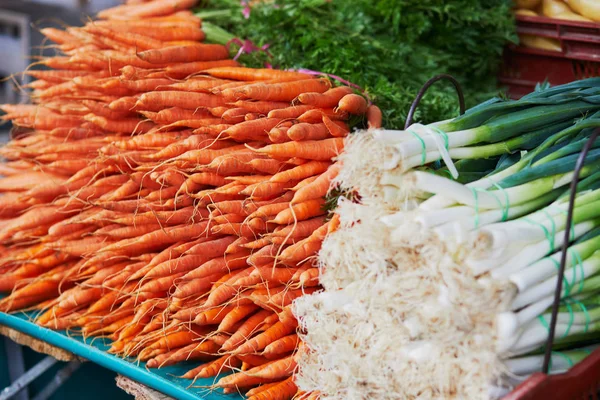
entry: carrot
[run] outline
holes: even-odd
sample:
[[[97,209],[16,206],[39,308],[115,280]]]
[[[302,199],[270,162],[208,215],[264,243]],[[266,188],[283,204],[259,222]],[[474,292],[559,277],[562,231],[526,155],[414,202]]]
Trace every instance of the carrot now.
[[[331,164],[330,162],[326,161],[310,161],[306,163],[285,171],[277,173],[270,178],[270,182],[275,182],[282,183],[292,181],[297,181],[313,176],[320,174],[326,171]]]
[[[210,75],[218,78],[235,80],[240,81],[250,81],[273,80],[285,81],[300,80],[305,80],[311,77],[309,75],[295,72],[272,69],[260,69],[236,67],[224,67],[222,68],[215,68],[209,69],[205,72]]]
[[[319,78],[321,79],[309,79],[271,84],[266,84],[260,83],[244,86],[240,88],[227,89],[222,92],[224,97],[232,99],[250,99],[266,101],[291,101],[300,94],[308,91],[325,92],[331,85],[328,79]]]
[[[287,127],[275,127],[270,130],[268,134],[270,142],[273,143],[282,143],[292,140],[288,137],[287,133],[290,129]]]
[[[316,230],[325,224],[325,217],[316,217],[308,220],[300,221],[294,225],[294,224],[283,227],[283,229],[277,230],[270,235],[273,237],[277,237],[284,238],[288,237],[295,238],[304,238],[309,236]]]
[[[346,137],[350,131],[346,123],[339,121],[332,121],[327,115],[323,115],[322,119],[324,124],[328,130],[331,136],[336,137]]]
[[[232,346],[228,345],[229,341],[223,345],[223,350],[233,350],[233,354],[246,354],[261,351],[267,346],[275,341],[288,335],[295,331],[298,324],[297,320],[292,317],[290,318],[284,318],[283,321],[278,321],[264,332],[241,344],[233,341],[234,337],[237,333],[232,336],[230,340],[232,343],[236,343],[236,346]],[[249,322],[252,317],[248,320],[248,324],[251,325]],[[237,347],[234,350],[233,347]]]
[[[175,272],[187,272],[204,263],[224,253],[225,249],[237,238],[231,237],[224,237],[224,238],[207,241],[196,245],[190,249],[180,258],[169,260],[157,265],[146,274],[144,278],[156,278],[168,276]]]
[[[298,96],[299,101],[304,104],[311,105],[318,108],[332,108],[338,105],[339,101],[346,95],[353,93],[353,91],[350,87],[344,86],[339,86],[341,87],[332,88],[323,93],[311,92],[303,93]]]
[[[210,93],[210,89],[211,89],[225,83],[230,82],[226,80],[214,79],[187,79],[187,80],[180,82],[170,84],[166,90],[176,90],[197,92]]]
[[[192,225],[178,225],[173,227],[169,227],[146,234],[138,238],[123,240],[107,246],[103,250],[102,254],[110,254],[114,252],[118,254],[131,256],[140,254],[160,246],[166,246],[184,240],[188,241],[193,238],[199,237],[204,234],[209,226],[208,220]],[[88,262],[96,261],[92,257]]]
[[[319,285],[319,276],[320,272],[318,268],[312,268],[302,273],[299,278],[299,283],[301,287],[311,287]]]
[[[255,184],[249,186],[245,189],[240,192],[242,194],[254,198],[267,199],[275,197],[280,195],[288,189],[296,184],[296,182],[276,182],[266,181]]]
[[[119,80],[118,83],[121,87],[129,90],[135,92],[148,92],[156,90],[166,90],[167,85],[169,85],[173,82],[169,79],[163,78],[145,78],[147,79],[131,80]],[[104,85],[105,89],[108,86]]]
[[[241,321],[249,315],[257,311],[259,308],[258,306],[251,304],[235,306],[222,320],[217,328],[217,332],[227,332],[231,330],[237,323]]]
[[[163,43],[160,41],[150,37],[131,32],[123,33],[92,24],[89,24],[82,28],[85,31],[103,38],[109,38],[127,45],[133,46],[137,49],[145,50],[163,47]]]
[[[245,214],[243,206],[244,206],[244,201],[240,200],[235,200],[231,201],[224,201],[211,204],[210,207],[212,210],[211,215],[216,212],[218,212],[221,214]],[[225,181],[225,178],[222,179]]]
[[[251,398],[256,395],[270,388],[280,384],[281,382],[282,381],[277,381],[279,382],[265,383],[260,385],[249,390],[245,393],[246,398]]]
[[[382,124],[382,113],[379,107],[378,107],[374,105],[369,105],[366,112],[367,119],[368,129],[376,129],[381,128]]]
[[[237,214],[224,214],[226,215],[222,215],[214,217],[213,220],[218,225],[230,223],[236,223],[243,222],[246,218],[245,216]]]
[[[326,172],[322,174],[313,182],[299,189],[294,195],[292,200],[292,204],[296,204],[302,202],[323,197],[327,194],[332,180],[338,175],[340,167],[339,163],[335,163],[330,166]]]
[[[257,218],[265,218],[272,217],[276,215],[280,212],[288,208],[289,208],[289,202],[281,202],[279,203],[267,204],[259,207],[257,210],[252,213],[247,217],[248,219]]]
[[[236,254],[240,252],[246,250],[241,246],[246,243],[250,242],[250,239],[245,237],[241,237],[233,243],[226,249],[225,254]]]
[[[116,16],[123,16],[123,19],[136,19],[134,17],[154,17],[170,15],[175,11],[182,9],[188,9],[195,5],[196,0],[160,0],[158,1],[152,1],[144,3],[118,6],[113,8],[101,11],[98,13],[98,17],[102,19],[107,18],[113,18]]]
[[[194,369],[189,371],[181,377],[187,379],[206,378],[214,376],[237,368],[241,366],[241,361],[235,357],[225,355],[207,364],[202,365]]]
[[[368,105],[365,98],[359,95],[355,94],[348,94],[342,98],[339,102],[337,109],[343,111],[347,112],[351,114],[359,115],[366,114]]]
[[[267,379],[280,379],[291,375],[295,371],[297,364],[292,355],[286,357],[279,360],[275,360],[254,368],[246,372],[248,376],[257,377]]]
[[[226,255],[225,257],[217,257],[202,264],[193,270],[189,272],[184,276],[183,280],[204,278],[205,277],[220,273],[227,273],[247,266],[246,261],[249,254],[250,256],[250,250],[242,249],[235,253]]]
[[[325,203],[325,199],[314,199],[301,203],[297,203],[286,209],[279,212],[271,222],[281,225],[293,224],[296,221],[302,221],[325,214],[323,207]]]
[[[141,95],[134,107],[152,111],[159,111],[167,107],[177,107],[185,109],[194,110],[200,107],[217,107],[225,105],[225,100],[218,96],[202,93],[189,92],[184,95],[178,91],[159,91],[157,92],[151,92]]]
[[[40,32],[49,39],[54,42],[58,44],[62,44],[67,43],[74,41],[78,41],[76,37],[72,35],[65,31],[56,28],[48,27],[40,29]]]
[[[284,168],[285,164],[277,160],[271,159],[257,159],[249,161],[249,165],[254,169],[260,172],[270,174],[274,174],[278,172]]]
[[[245,121],[245,115],[249,112],[243,108],[227,108],[221,115],[224,121],[228,123],[235,124]]]
[[[165,47],[157,49],[147,50],[137,54],[141,59],[152,64],[169,64],[185,62],[212,61],[226,59],[230,56],[226,47],[218,44],[203,44],[199,43],[194,45],[178,46]]]
[[[224,303],[234,297],[238,290],[233,284],[236,280],[240,278],[248,275],[252,272],[252,268],[247,268],[240,271],[236,271],[229,279],[219,286],[213,289],[210,293],[206,301],[203,306],[207,308],[214,307]]]
[[[202,277],[203,278],[187,279],[184,277],[180,278],[186,282],[182,284],[175,283],[176,290],[173,293],[171,297],[174,299],[185,299],[191,296],[197,297],[202,296],[209,292],[213,284],[223,276],[223,273],[215,273],[215,274]],[[174,314],[172,318],[177,319]],[[190,317],[185,319],[189,321]]]
[[[287,287],[283,286],[278,292],[274,289],[268,289],[271,291],[271,295],[260,291],[255,291],[247,297],[254,303],[264,308],[273,309],[281,309],[291,305],[296,298],[313,293],[318,290],[320,290],[319,287],[311,287],[292,290],[287,290]]]
[[[223,59],[225,60],[211,61],[200,61],[169,65],[165,70],[167,76],[174,78],[183,78],[199,72],[210,70],[215,68],[228,67],[236,67],[240,64],[237,61],[229,59]]]
[[[258,101],[246,101],[241,100],[232,104],[237,108],[247,110],[247,112],[259,113],[265,115],[274,110],[283,109],[289,107],[289,102]]]
[[[222,378],[216,383],[216,386],[226,388],[233,388],[255,386],[266,381],[275,380],[288,377],[293,373],[297,365],[293,358],[289,357],[284,359],[270,362],[270,363],[256,367],[244,372],[235,373]]]
[[[291,265],[295,262],[299,262],[315,254],[320,248],[323,240],[328,228],[328,224],[325,224],[314,232],[311,236],[285,249],[280,255],[280,259],[285,263]]]
[[[261,310],[249,317],[229,339],[223,344],[222,349],[226,351],[230,351],[234,349],[241,344],[254,333],[257,331],[264,322],[265,318],[274,313],[268,310]]]
[[[262,353],[265,357],[270,358],[274,358],[286,353],[294,351],[297,347],[299,342],[299,338],[297,334],[292,334],[277,340],[266,346]]]
[[[216,354],[219,350],[220,346],[210,340],[206,340],[199,343],[193,343],[183,348],[176,350],[168,357],[159,363],[157,361],[157,366],[160,367],[172,365],[180,362],[202,360],[210,359],[212,355]],[[146,365],[150,368],[152,368],[149,361]]]
[[[263,265],[266,263],[272,263],[279,249],[273,244],[269,244],[258,251],[252,254],[248,259],[248,264],[255,266]]]
[[[278,267],[274,268],[271,262],[271,265],[256,267],[249,276],[238,279],[233,285],[241,287],[253,286],[262,283],[285,284],[289,282],[296,272],[295,268]]]
[[[238,123],[222,132],[235,140],[242,140],[246,141],[255,140],[259,140],[265,137],[269,131],[282,121],[277,118],[260,118],[260,119]]]
[[[267,154],[271,157],[279,159],[294,157],[298,157],[310,160],[329,160],[339,154],[343,149],[344,144],[342,138],[334,138],[317,141],[313,141],[309,140],[301,142],[291,142],[280,144],[269,145],[257,150],[258,153]]]
[[[316,124],[302,123],[293,125],[287,132],[288,138],[295,141],[310,140],[318,140],[325,139],[331,136],[325,124],[321,123]]]
[[[332,120],[336,121],[348,119],[348,115],[345,111],[328,109],[312,109],[305,112],[296,119],[300,122],[315,124],[322,122],[324,116],[326,116]]]
[[[108,107],[113,111],[122,112],[127,112],[133,110],[136,106],[137,101],[138,101],[137,97],[123,97],[110,103]]]
[[[247,395],[249,400],[289,400],[295,398],[298,390],[297,386],[294,382],[292,377],[290,377],[285,380],[277,383],[272,386],[268,387],[263,391],[258,392],[255,394],[250,395],[248,391]],[[303,398],[301,395],[297,398]]]

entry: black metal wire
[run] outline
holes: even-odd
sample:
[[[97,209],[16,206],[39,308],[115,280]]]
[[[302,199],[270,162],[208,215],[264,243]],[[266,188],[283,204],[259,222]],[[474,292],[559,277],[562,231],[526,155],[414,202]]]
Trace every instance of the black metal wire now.
[[[406,121],[404,129],[407,129],[413,123],[413,119],[415,111],[426,92],[435,82],[445,79],[450,81],[453,85],[458,95],[459,101],[460,111],[460,115],[464,114],[466,110],[463,91],[461,86],[459,82],[452,76],[448,74],[441,74],[434,77],[427,81],[418,93],[415,99],[410,108]]]
[[[570,194],[564,241],[562,246],[562,250],[558,275],[557,285],[555,291],[551,319],[549,327],[549,336],[546,345],[542,371],[548,375],[557,320],[557,316],[560,304],[564,274],[566,264],[567,250],[569,246],[575,199],[577,193],[576,191],[579,178],[582,169],[585,163],[585,159],[589,151],[600,133],[600,128],[593,132],[579,156],[571,183],[570,188]]]

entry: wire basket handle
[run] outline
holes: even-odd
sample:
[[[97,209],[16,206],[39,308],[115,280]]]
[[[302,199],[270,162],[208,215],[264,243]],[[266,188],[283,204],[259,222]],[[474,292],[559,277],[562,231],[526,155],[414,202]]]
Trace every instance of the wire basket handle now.
[[[448,74],[442,74],[435,76],[427,81],[420,90],[411,106],[408,114],[404,129],[406,129],[413,124],[413,120],[414,114],[420,102],[424,96],[426,92],[432,85],[438,81],[446,79],[450,81],[453,85],[456,90],[458,96],[460,109],[460,115],[464,114],[466,110],[464,96],[462,88],[459,82],[452,76]]]
[[[563,240],[562,250],[558,275],[558,279],[555,291],[550,324],[549,327],[549,336],[546,345],[542,371],[547,375],[549,370],[558,312],[560,304],[566,261],[567,251],[569,246],[574,207],[577,185],[581,171],[585,163],[585,159],[589,151],[600,134],[600,127],[594,131],[585,145],[577,160],[576,166],[570,187],[570,193],[564,241]]]

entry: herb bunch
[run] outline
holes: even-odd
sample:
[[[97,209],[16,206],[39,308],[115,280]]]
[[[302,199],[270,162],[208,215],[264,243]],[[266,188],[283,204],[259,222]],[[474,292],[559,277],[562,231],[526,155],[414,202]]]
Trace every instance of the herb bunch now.
[[[270,58],[264,51],[243,55],[240,60],[247,66],[256,67],[269,63],[278,68],[305,68],[338,75],[366,89],[371,98],[384,111],[384,123],[387,128],[402,128],[410,105],[425,81],[438,73],[450,73],[460,81],[464,88],[468,106],[474,105],[496,93],[496,74],[503,48],[507,42],[516,40],[513,17],[510,12],[511,0],[282,0],[249,2],[250,18],[244,18],[244,5],[237,0],[202,0],[199,15],[238,38],[250,40],[258,46],[269,44]],[[417,120],[428,122],[443,120],[458,115],[458,104],[454,90],[449,84],[438,83],[430,89],[418,108]]]

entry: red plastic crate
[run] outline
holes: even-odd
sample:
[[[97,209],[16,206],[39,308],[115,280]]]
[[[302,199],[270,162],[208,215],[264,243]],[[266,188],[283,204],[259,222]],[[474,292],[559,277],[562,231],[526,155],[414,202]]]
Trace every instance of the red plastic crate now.
[[[506,48],[503,63],[499,77],[500,84],[508,88],[509,95],[514,98],[518,98],[534,90],[536,83],[547,81],[553,85],[559,85],[581,79],[600,76],[600,23],[593,23],[572,21],[541,17],[517,16],[517,33],[540,36],[559,40],[561,47],[561,52],[556,52],[511,45]]]
[[[584,360],[573,367],[566,373],[554,375],[546,375],[542,373],[535,373],[501,400],[600,400],[600,350],[596,350]]]

